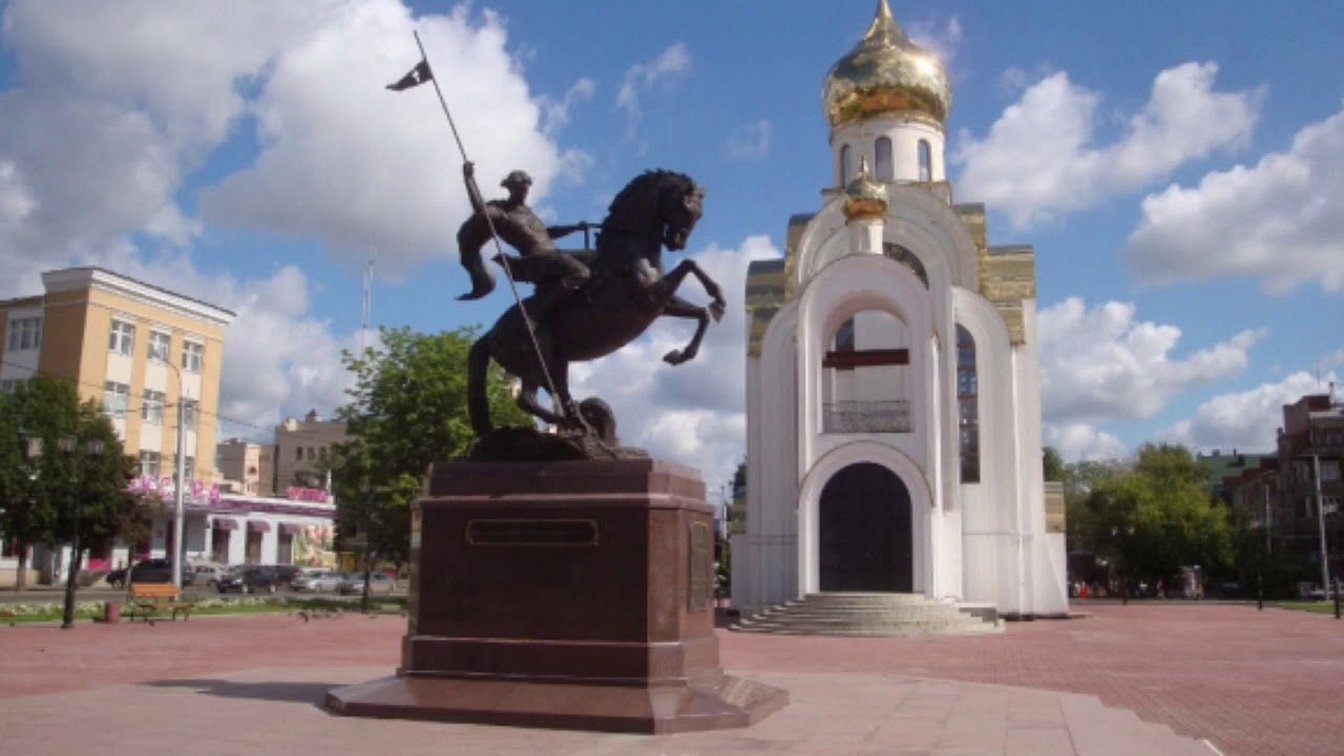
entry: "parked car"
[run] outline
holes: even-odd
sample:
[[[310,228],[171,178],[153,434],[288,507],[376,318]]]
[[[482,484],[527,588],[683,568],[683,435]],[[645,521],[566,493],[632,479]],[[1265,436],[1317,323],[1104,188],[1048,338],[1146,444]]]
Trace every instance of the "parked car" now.
[[[173,568],[170,560],[161,558],[153,558],[138,562],[129,570],[130,582],[135,583],[173,583]],[[115,588],[123,587],[127,581],[127,569],[120,569],[109,572],[106,577],[108,584]],[[192,585],[195,577],[193,570],[184,568],[182,578],[182,585]]]
[[[279,585],[289,586],[295,578],[302,574],[303,568],[293,565],[269,565],[268,567],[275,572]]]
[[[215,586],[219,593],[237,592],[242,593],[275,593],[282,583],[274,566],[246,565],[230,571],[219,577]]]
[[[291,582],[290,587],[296,591],[307,591],[320,593],[336,591],[341,581],[345,579],[346,575],[339,571],[317,568],[311,568],[305,570]]]
[[[346,574],[345,578],[338,584],[337,591],[343,595],[363,594],[364,586],[364,573],[360,572]],[[388,594],[392,592],[394,587],[394,582],[387,574],[380,572],[372,572],[370,576],[369,586],[371,594]]]
[[[229,571],[229,567],[213,562],[201,562],[194,565],[194,581],[212,588],[216,586],[218,581],[219,577]]]

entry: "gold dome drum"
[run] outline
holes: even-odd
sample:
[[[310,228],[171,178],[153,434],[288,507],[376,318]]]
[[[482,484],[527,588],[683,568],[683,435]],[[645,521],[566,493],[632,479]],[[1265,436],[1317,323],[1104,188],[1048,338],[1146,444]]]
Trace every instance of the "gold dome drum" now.
[[[952,103],[952,91],[945,69],[936,57],[911,42],[892,16],[885,0],[879,0],[877,15],[866,34],[853,50],[837,62],[828,73],[823,90],[823,104],[832,129],[871,116],[896,113],[913,113],[927,116],[940,124],[944,123]]]

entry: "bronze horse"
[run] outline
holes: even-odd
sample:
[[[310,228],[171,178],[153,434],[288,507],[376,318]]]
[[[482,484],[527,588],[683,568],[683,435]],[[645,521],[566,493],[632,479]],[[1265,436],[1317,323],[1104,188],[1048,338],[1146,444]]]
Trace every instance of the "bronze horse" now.
[[[470,349],[468,360],[468,409],[474,431],[482,438],[493,430],[486,394],[486,372],[491,358],[522,382],[517,405],[539,419],[569,430],[587,427],[569,393],[568,370],[570,362],[591,360],[610,354],[641,335],[655,319],[665,316],[698,320],[694,336],[684,348],[667,353],[663,359],[673,366],[695,358],[711,317],[718,322],[726,306],[719,286],[693,260],[683,259],[668,274],[663,272],[662,249],[682,250],[702,214],[703,191],[689,176],[662,170],[645,172],[630,182],[613,200],[598,236],[595,255],[589,264],[592,276],[574,295],[558,303],[536,330],[536,349],[518,305],[512,305]],[[698,279],[712,302],[705,308],[676,297],[676,291],[688,273]],[[536,391],[548,387],[548,374],[560,407],[559,413],[539,404]],[[478,255],[463,261],[474,282],[489,277]]]

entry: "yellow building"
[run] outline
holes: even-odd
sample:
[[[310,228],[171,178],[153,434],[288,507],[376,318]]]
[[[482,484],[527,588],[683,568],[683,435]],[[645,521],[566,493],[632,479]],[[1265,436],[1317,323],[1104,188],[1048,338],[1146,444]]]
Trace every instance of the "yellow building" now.
[[[0,302],[0,333],[4,333],[3,361],[0,365],[0,390],[11,390],[16,383],[40,375],[73,382],[81,399],[100,401],[123,441],[127,453],[140,459],[141,482],[169,487],[176,471],[179,401],[184,422],[185,479],[194,482],[188,490],[196,500],[214,478],[214,453],[217,436],[220,380],[225,330],[235,315],[228,310],[97,267],[80,267],[42,273],[43,294]],[[156,522],[155,552],[167,545]]]

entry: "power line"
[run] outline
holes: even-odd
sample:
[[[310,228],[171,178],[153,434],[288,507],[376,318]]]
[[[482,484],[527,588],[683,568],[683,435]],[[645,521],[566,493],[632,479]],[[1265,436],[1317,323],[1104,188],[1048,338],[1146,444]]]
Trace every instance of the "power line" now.
[[[70,378],[69,376],[56,374],[6,360],[0,359],[0,364],[32,372],[29,377],[37,376],[68,383],[77,387],[81,386],[105,392],[107,386]],[[157,405],[163,409],[176,408],[181,401],[192,401],[196,403],[195,410],[198,415],[212,417],[217,420],[262,431],[273,430],[273,428],[257,425],[250,422],[227,417],[216,411],[201,410],[198,400],[190,400],[179,396],[179,402],[167,402]],[[104,415],[124,415],[132,411],[143,411],[146,404],[143,396],[135,397],[127,393],[127,408],[120,413],[108,410],[104,407]],[[140,402],[138,407],[131,406],[133,402]]]

